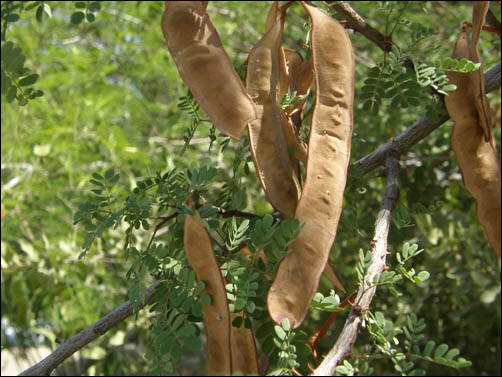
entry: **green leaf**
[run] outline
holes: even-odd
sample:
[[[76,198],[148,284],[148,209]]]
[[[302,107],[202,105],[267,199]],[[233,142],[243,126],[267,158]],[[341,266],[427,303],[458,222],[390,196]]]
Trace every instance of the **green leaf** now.
[[[284,330],[286,331],[290,331],[291,327],[290,323],[288,318],[283,318],[282,322],[281,320],[281,325]]]
[[[454,348],[452,349],[450,349],[444,357],[448,360],[452,360],[460,354],[460,351],[458,349]]]
[[[34,155],[42,157],[49,155],[51,149],[51,145],[49,144],[45,144],[47,145],[35,145],[33,151]]]
[[[195,296],[199,296],[204,289],[205,287],[205,283],[202,281],[198,281],[194,289],[194,294]]]
[[[86,18],[88,22],[94,22],[95,20],[95,15],[92,13],[87,13]]]
[[[415,278],[415,282],[420,283],[421,283],[427,280],[430,276],[429,272],[427,271],[421,271]]]
[[[243,318],[239,316],[240,317],[236,317],[232,322],[232,326],[238,328],[240,328],[243,322]]]
[[[343,365],[338,365],[336,368],[336,373],[342,374],[343,375],[347,375],[349,372],[349,370]]]
[[[448,350],[449,346],[443,343],[438,346],[434,353],[434,357],[435,359],[443,356]]]
[[[174,344],[172,348],[171,349],[171,356],[174,361],[179,361],[181,357],[182,353],[182,346],[178,344]]]
[[[11,103],[14,99],[15,98],[17,93],[17,89],[15,86],[11,86],[8,90],[6,97],[6,101],[9,103]]]
[[[71,15],[71,23],[75,25],[77,25],[81,23],[85,18],[85,14],[82,12],[76,12]]]
[[[211,299],[209,295],[208,294],[204,294],[206,295],[201,296],[200,301],[200,303],[208,307],[211,305]]]
[[[484,291],[481,295],[481,301],[485,304],[490,304],[494,303],[496,299],[500,292],[500,285],[497,285],[490,288],[484,290]]]
[[[275,324],[274,329],[276,334],[279,339],[283,340],[285,339],[287,334],[286,333],[280,326],[276,325]]]
[[[194,335],[196,332],[194,325],[190,324],[185,324],[185,325],[181,327],[182,328],[178,330],[176,334],[179,337],[188,337]]]
[[[237,312],[242,310],[246,305],[246,300],[243,298],[237,298],[237,300],[235,302],[235,311]]]
[[[28,86],[33,84],[37,82],[39,78],[39,75],[35,73],[33,74],[32,74],[23,78],[19,81],[19,85],[22,86]]]
[[[171,326],[171,330],[173,331],[177,330],[178,327],[184,322],[184,318],[183,315],[179,315],[174,321]]]
[[[50,4],[44,3],[44,11],[48,16],[50,19],[52,16],[52,14],[51,9],[49,5]]]
[[[104,179],[100,174],[96,173],[92,173],[92,177],[96,179],[97,180],[104,180]]]
[[[40,24],[43,20],[43,6],[41,5],[37,8],[36,15],[36,19]]]
[[[106,180],[110,180],[114,175],[114,169],[110,169],[105,172],[104,177]]]
[[[93,232],[89,232],[91,233],[87,233],[83,244],[82,249],[86,250],[89,249],[95,237],[95,233]]]
[[[101,4],[98,2],[94,2],[88,5],[88,9],[92,12],[98,12],[101,8]]]
[[[5,73],[2,68],[1,73],[1,92],[2,94],[6,94],[11,85],[11,81],[10,79]]]
[[[18,14],[13,13],[11,14],[10,14],[5,17],[4,16],[4,20],[8,22],[13,23],[18,21],[20,17]]]
[[[105,188],[105,186],[102,182],[91,179],[89,182],[94,185]]]
[[[86,3],[84,2],[77,2],[74,4],[77,9],[85,9],[86,7]]]
[[[201,346],[201,344],[200,337],[193,337],[184,340],[183,345],[187,350],[196,351],[200,350]]]

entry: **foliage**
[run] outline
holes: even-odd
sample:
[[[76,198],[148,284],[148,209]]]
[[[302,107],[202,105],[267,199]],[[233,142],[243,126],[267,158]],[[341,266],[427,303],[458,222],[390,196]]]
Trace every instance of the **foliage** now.
[[[239,143],[218,133],[194,103],[166,50],[159,26],[161,2],[19,2],[2,2],[2,176],[2,329],[2,348],[57,346],[51,339],[71,337],[129,299],[138,307],[141,294],[155,279],[163,279],[151,306],[88,346],[89,351],[107,350],[101,353],[86,353],[80,370],[73,370],[70,360],[63,364],[67,374],[193,374],[202,371],[204,338],[200,328],[201,306],[210,304],[202,282],[197,282],[184,257],[182,231],[187,197],[194,193],[197,203],[195,213],[209,232],[226,281],[231,310],[245,312],[233,325],[253,325],[260,353],[270,355],[270,373],[309,372],[307,365],[315,365],[306,341],[339,306],[340,296],[323,277],[306,322],[295,333],[284,323],[277,327],[267,317],[265,299],[275,268],[303,224],[274,217],[256,178],[246,137]],[[394,213],[389,242],[389,269],[381,276],[373,305],[353,351],[355,356],[336,369],[339,374],[460,374],[497,374],[500,368],[500,263],[490,250],[475,216],[475,205],[462,184],[449,143],[450,125],[446,124],[403,156],[400,203]],[[357,55],[352,160],[357,160],[399,134],[420,117],[441,114],[441,93],[452,90],[444,80],[445,70],[477,70],[471,62],[449,59],[462,22],[471,20],[471,6],[459,2],[353,2],[351,6],[370,24],[390,36],[397,46],[385,54],[360,34],[350,34]],[[379,171],[363,176],[350,169],[338,233],[330,257],[343,280],[353,290],[364,275],[376,215],[385,184]],[[208,9],[228,53],[240,73],[249,49],[263,32],[267,3],[210,2]],[[296,49],[306,41],[305,14],[298,6],[291,7],[285,27],[285,44]],[[482,33],[480,47],[486,71],[501,58],[496,36]],[[318,356],[326,354],[344,323],[344,311],[317,347]],[[500,107],[500,92],[488,96],[492,107]],[[257,214],[251,217],[225,216],[225,211]],[[284,99],[284,106],[300,99],[293,95]],[[308,135],[308,119],[304,121],[301,133]],[[313,93],[308,98],[307,115],[312,107]],[[500,141],[500,128],[493,130]]]

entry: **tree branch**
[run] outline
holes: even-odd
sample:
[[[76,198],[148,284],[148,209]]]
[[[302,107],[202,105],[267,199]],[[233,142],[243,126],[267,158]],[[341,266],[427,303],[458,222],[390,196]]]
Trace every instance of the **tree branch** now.
[[[105,316],[104,317],[59,346],[54,352],[36,364],[21,373],[20,376],[28,376],[49,375],[53,370],[74,353],[105,333],[128,317],[133,314],[133,304],[128,300],[127,302]],[[139,308],[141,309],[150,303],[153,295],[161,281],[159,280],[149,287],[145,292],[143,301]]]
[[[337,341],[323,361],[314,371],[313,375],[333,375],[338,364],[350,355],[352,346],[355,342],[360,327],[376,291],[376,287],[374,283],[379,277],[385,267],[387,251],[387,241],[391,220],[392,211],[399,198],[399,166],[397,155],[394,151],[388,151],[386,156],[387,178],[387,185],[384,194],[381,208],[377,216],[375,224],[375,231],[372,243],[372,258],[366,274],[359,288],[356,298],[356,303],[353,307],[342,331]]]
[[[346,21],[348,26],[355,31],[359,32],[369,40],[377,45],[381,50],[385,52],[389,52],[392,46],[392,42],[390,38],[387,38],[377,30],[370,26],[348,3],[344,3],[336,2],[334,5],[332,1],[327,1],[334,10],[341,14]]]
[[[450,118],[449,115],[445,115],[436,123],[431,122],[427,116],[423,117],[415,123],[403,133],[381,147],[359,160],[352,164],[359,169],[364,174],[365,174],[384,164],[388,152],[392,149],[400,155],[404,154],[421,140],[428,136],[433,131],[438,128]],[[501,84],[501,64],[499,63],[484,74],[485,86],[485,94],[500,88]]]

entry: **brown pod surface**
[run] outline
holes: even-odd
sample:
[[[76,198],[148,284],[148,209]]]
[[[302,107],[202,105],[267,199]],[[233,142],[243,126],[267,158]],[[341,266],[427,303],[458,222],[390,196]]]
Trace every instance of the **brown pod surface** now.
[[[182,79],[189,88],[201,109],[205,112],[213,124],[223,133],[237,140],[241,138],[242,132],[249,122],[256,118],[255,108],[221,43],[218,33],[212,24],[200,1],[166,1],[161,26],[168,49],[175,62]]]
[[[198,281],[202,281],[206,284],[205,292],[211,297],[211,305],[207,308],[204,304],[202,309],[207,341],[206,356],[206,375],[232,375],[231,334],[231,325],[225,286],[218,263],[215,257],[209,236],[206,230],[194,216],[185,215],[184,226],[184,244],[188,262],[196,274]]]
[[[484,88],[483,67],[481,58],[478,51],[478,44],[480,35],[486,14],[489,8],[489,1],[475,1],[473,4],[473,14],[472,25],[473,23],[472,39],[469,44],[469,48],[470,60],[476,63],[481,63],[480,69],[472,73],[470,79],[471,93],[475,95],[475,104],[479,117],[479,125],[483,130],[486,141],[492,141],[491,128],[491,117],[489,108],[486,97],[484,93]]]
[[[312,58],[304,62],[301,56],[296,50],[286,49],[285,51],[289,77],[289,92],[292,93],[296,91],[298,97],[303,96],[307,96],[309,93],[314,81],[314,76],[312,64]],[[304,99],[286,108],[286,112],[297,129],[301,126],[304,110],[306,104],[307,98]]]
[[[487,142],[485,130],[481,124],[486,112],[479,107],[479,98],[485,94],[480,93],[481,86],[476,84],[478,72],[469,73],[447,72],[449,82],[456,85],[457,89],[445,97],[445,106],[454,123],[451,138],[451,145],[456,157],[457,163],[462,174],[465,187],[476,201],[476,214],[484,230],[492,250],[501,258],[501,171],[492,137]],[[468,37],[464,29],[457,40],[452,57],[456,59],[466,58],[472,61]]]
[[[258,364],[258,360],[255,341],[252,329],[247,329],[243,324],[239,328],[231,326],[232,361],[233,373],[240,373],[244,375],[251,375],[249,374],[258,375],[259,373]],[[231,313],[230,316],[231,322],[238,317],[242,317],[243,313],[239,312],[240,313]]]
[[[294,217],[304,224],[298,237],[288,248],[292,251],[280,262],[274,282],[268,294],[268,309],[273,320],[278,324],[286,317],[296,328],[303,322],[314,294],[317,288],[320,276],[325,267],[335,235],[340,216],[350,154],[354,85],[354,57],[350,40],[344,28],[336,21],[317,8],[302,2],[312,21],[312,54],[316,85],[315,104],[312,117],[305,185]]]
[[[256,106],[257,118],[248,125],[251,152],[260,182],[268,199],[272,206],[286,217],[291,219],[294,215],[301,191],[301,187],[289,154],[287,142],[281,126],[281,110],[278,103],[279,83],[279,53],[282,37],[282,20],[277,20],[251,50],[249,54],[246,75],[246,87]]]

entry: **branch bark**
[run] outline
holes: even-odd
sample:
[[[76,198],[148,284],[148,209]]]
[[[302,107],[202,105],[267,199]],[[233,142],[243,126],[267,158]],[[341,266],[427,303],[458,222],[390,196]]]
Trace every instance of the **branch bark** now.
[[[352,164],[359,169],[364,174],[369,172],[384,164],[389,150],[393,149],[400,155],[404,154],[421,140],[438,128],[450,118],[449,115],[444,115],[438,122],[434,123],[426,116],[420,119],[404,132],[381,147],[359,160]],[[485,94],[500,88],[501,84],[501,64],[499,63],[484,74],[485,86]]]
[[[348,26],[355,31],[359,32],[369,40],[376,44],[382,51],[386,52],[390,51],[392,44],[391,39],[386,37],[367,23],[348,3],[337,3],[332,4],[331,0],[326,3],[330,3],[332,8],[342,15],[346,21]]]
[[[313,375],[334,375],[336,367],[339,363],[350,355],[352,346],[355,342],[360,327],[369,308],[376,291],[376,287],[373,282],[378,279],[384,268],[386,263],[387,247],[387,241],[391,220],[392,211],[399,198],[399,164],[396,152],[391,150],[387,152],[386,160],[387,176],[387,185],[384,194],[381,208],[376,219],[374,236],[372,242],[372,258],[366,274],[359,288],[356,298],[356,305],[353,306],[345,325],[337,341],[323,361],[314,371]]]
[[[105,333],[133,314],[133,305],[129,300],[127,302],[105,316],[104,317],[59,346],[54,352],[36,364],[21,373],[20,376],[28,376],[49,375],[53,370],[74,353]],[[149,304],[152,300],[153,295],[161,281],[157,281],[146,290],[142,304],[140,305],[140,309]]]

